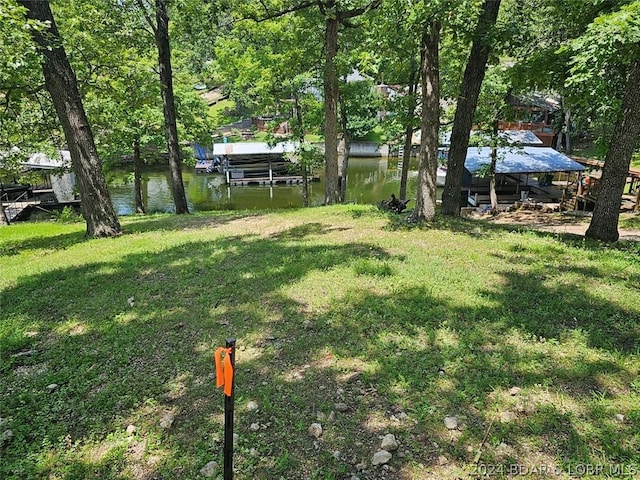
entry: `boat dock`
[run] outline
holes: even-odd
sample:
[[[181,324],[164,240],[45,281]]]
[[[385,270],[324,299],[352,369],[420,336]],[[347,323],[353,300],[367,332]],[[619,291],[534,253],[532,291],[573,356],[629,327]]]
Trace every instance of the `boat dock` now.
[[[244,186],[255,185],[266,186],[279,184],[294,185],[303,183],[302,176],[275,176],[271,177],[257,177],[229,178],[228,184],[232,186]],[[308,182],[319,181],[319,177],[315,176],[308,176]]]
[[[283,142],[273,145],[257,142],[237,143],[214,144],[212,154],[213,161],[219,159],[221,172],[225,175],[226,183],[231,186],[265,185],[266,186],[280,184],[292,185],[303,183],[302,176],[296,166],[295,152],[298,144],[287,142]],[[313,177],[310,172],[308,181],[315,181],[318,177]]]
[[[41,202],[38,200],[26,200],[24,201],[6,202],[2,202],[6,218],[9,223],[19,220],[24,216],[34,207],[39,206]]]
[[[4,208],[5,215],[9,223],[27,218],[32,211],[36,209],[49,213],[56,209],[67,206],[80,207],[80,200],[75,200],[63,202],[51,201],[43,201],[38,198],[32,198],[30,199],[26,199],[14,201],[3,201],[2,204]]]
[[[559,203],[563,198],[563,189],[562,182],[552,182],[547,185],[543,185],[531,182],[529,178],[521,178],[525,175],[505,175],[501,184],[497,185],[496,192],[499,204],[512,204],[519,201],[532,200],[544,203]],[[480,179],[480,182],[475,182],[473,187],[468,190],[468,203],[470,206],[477,207],[491,203],[489,192],[489,179]]]
[[[42,188],[42,186],[34,188],[27,186],[23,192],[16,196],[8,194],[7,192],[0,194],[0,197],[7,221],[10,223],[28,218],[30,213],[35,209],[50,213],[54,210],[62,208],[66,206],[80,207],[80,199],[66,199],[63,201],[59,201],[56,196],[53,188]]]

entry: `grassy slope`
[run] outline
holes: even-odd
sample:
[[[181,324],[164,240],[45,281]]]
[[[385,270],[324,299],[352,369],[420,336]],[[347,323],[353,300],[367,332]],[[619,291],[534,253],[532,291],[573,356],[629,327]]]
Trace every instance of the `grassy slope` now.
[[[84,240],[83,225],[25,224],[2,229],[0,240],[0,432],[10,429],[14,436],[0,445],[0,478],[118,478],[199,478],[199,469],[211,459],[221,462],[223,396],[214,386],[211,353],[230,335],[238,338],[236,479],[349,479],[359,462],[369,463],[383,433],[395,433],[401,445],[388,470],[367,466],[360,479],[464,478],[484,467],[501,477],[511,465],[559,467],[566,473],[584,464],[640,468],[640,259],[638,244],[605,245],[460,220],[419,229],[393,228],[393,221],[369,207],[342,206],[259,214],[226,213],[123,218],[126,234],[116,239]],[[315,444],[306,429],[319,418],[325,431]],[[457,414],[461,428],[448,432],[442,419]],[[332,415],[335,402],[346,402],[350,410]],[[259,411],[247,411],[249,400],[258,401]],[[136,434],[126,434],[127,425],[136,425]]]

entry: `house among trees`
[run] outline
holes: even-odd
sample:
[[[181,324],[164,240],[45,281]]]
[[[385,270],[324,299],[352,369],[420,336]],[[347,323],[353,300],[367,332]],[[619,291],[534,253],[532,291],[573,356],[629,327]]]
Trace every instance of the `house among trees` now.
[[[536,137],[540,139],[543,145],[549,147],[553,146],[556,133],[555,119],[561,107],[559,100],[553,97],[544,95],[537,93],[533,93],[527,96],[520,96],[508,95],[506,102],[515,111],[517,120],[513,121],[503,121],[499,122],[499,129],[504,131],[519,130],[524,130],[533,132]]]

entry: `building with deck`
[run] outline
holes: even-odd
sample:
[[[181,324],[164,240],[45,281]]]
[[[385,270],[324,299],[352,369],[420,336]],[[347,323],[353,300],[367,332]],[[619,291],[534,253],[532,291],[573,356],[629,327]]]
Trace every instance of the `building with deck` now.
[[[46,211],[65,205],[80,205],[75,192],[75,174],[69,170],[71,159],[69,150],[60,150],[60,158],[51,158],[43,153],[36,153],[31,155],[28,160],[21,162],[22,171],[20,177],[30,177],[30,183],[24,183],[15,178],[8,178],[0,179],[0,197],[8,222],[19,220],[27,216],[34,208]]]

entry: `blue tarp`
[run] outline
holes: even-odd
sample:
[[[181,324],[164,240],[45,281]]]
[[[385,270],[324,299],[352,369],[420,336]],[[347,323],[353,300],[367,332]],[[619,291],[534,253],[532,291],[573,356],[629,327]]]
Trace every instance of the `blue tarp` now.
[[[496,173],[500,174],[517,173],[541,173],[581,171],[586,170],[584,166],[574,161],[567,156],[549,147],[522,147],[518,148],[507,147],[498,149],[498,158],[496,166]],[[490,164],[491,160],[491,147],[468,147],[465,164],[465,168],[472,174],[476,173]]]

